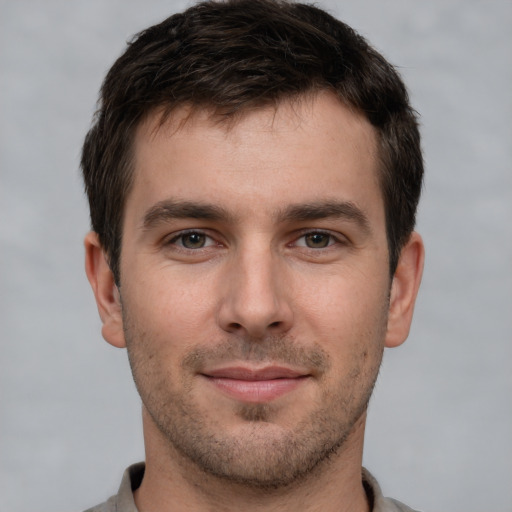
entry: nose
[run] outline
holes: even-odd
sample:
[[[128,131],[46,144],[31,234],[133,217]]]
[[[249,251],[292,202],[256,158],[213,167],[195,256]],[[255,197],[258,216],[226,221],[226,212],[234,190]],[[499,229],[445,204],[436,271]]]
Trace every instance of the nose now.
[[[225,279],[225,293],[219,308],[218,319],[220,327],[227,332],[240,334],[255,339],[260,339],[268,335],[276,335],[285,333],[292,327],[293,314],[289,298],[290,288],[278,256],[274,255],[271,250],[247,250],[240,253],[226,270]]]

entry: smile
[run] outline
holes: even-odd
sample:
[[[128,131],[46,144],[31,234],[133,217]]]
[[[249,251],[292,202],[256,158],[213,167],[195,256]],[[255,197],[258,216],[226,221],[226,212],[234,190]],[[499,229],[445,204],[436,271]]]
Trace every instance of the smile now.
[[[231,367],[213,370],[201,374],[218,390],[231,398],[248,403],[262,403],[269,402],[295,390],[311,376],[309,374],[301,373],[288,368],[278,367],[269,367],[257,370],[241,367]]]

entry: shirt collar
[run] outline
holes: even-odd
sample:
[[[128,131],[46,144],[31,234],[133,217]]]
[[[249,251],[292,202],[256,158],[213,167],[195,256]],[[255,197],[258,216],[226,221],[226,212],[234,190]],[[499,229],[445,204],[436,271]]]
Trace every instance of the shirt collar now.
[[[121,510],[124,512],[138,512],[134,500],[133,493],[140,485],[144,476],[145,464],[141,462],[128,467],[125,471],[122,480],[117,497],[117,510]],[[411,509],[396,501],[384,497],[377,480],[363,467],[362,474],[363,485],[368,497],[372,512],[413,512]]]

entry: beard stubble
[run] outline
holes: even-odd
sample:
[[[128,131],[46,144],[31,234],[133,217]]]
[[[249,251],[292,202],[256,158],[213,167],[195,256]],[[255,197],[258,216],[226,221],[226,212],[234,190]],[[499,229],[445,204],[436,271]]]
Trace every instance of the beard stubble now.
[[[181,362],[179,385],[170,385],[176,380],[165,367],[156,353],[152,353],[150,340],[125,318],[124,324],[130,363],[137,388],[147,411],[171,450],[206,474],[253,489],[279,489],[298,482],[318,468],[327,464],[333,454],[338,453],[366,410],[377,376],[382,356],[382,347],[371,354],[365,349],[351,355],[350,371],[334,385],[327,385],[331,364],[328,354],[316,343],[307,348],[299,345],[289,336],[268,337],[259,341],[239,337],[222,341],[212,346],[195,348],[189,351]],[[210,410],[200,406],[194,396],[193,377],[208,365],[233,361],[293,365],[311,369],[321,390],[321,395],[308,414],[292,426],[281,427],[278,422],[280,408],[273,403],[259,404],[235,404],[233,413],[242,426],[237,435],[229,432]]]

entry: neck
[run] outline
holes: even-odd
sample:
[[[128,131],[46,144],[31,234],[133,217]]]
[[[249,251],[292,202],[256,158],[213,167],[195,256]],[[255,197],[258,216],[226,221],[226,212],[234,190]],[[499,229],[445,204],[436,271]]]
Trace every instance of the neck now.
[[[233,482],[208,474],[184,457],[168,444],[145,412],[144,417],[144,429],[146,449],[146,469],[141,486],[133,493],[139,512],[180,512],[184,511],[205,512],[227,512],[243,510],[249,512],[284,512],[300,510],[306,512],[320,511],[325,512],[369,512],[369,507],[361,476],[363,439],[366,414],[362,416],[345,442],[336,452],[299,480],[285,487],[271,488],[267,487],[259,488]]]

